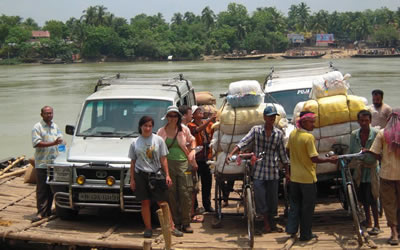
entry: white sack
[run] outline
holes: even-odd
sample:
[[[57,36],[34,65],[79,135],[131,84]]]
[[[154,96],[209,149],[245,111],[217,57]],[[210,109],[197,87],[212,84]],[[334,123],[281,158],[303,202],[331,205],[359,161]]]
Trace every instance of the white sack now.
[[[321,138],[337,136],[347,134],[351,134],[352,131],[359,128],[359,126],[358,122],[345,122],[347,123],[336,124],[322,127],[313,129],[312,133],[317,141],[319,139]]]
[[[336,136],[332,137],[328,137],[317,140],[316,141],[316,146],[317,152],[328,152],[332,150],[332,145],[335,144],[339,144],[350,145],[350,134],[347,134],[345,135]]]
[[[217,158],[216,167],[216,171],[218,171],[218,173],[227,174],[240,174],[244,173],[245,167],[245,162],[244,160],[240,163],[242,164],[238,166],[236,162],[231,162],[228,164],[224,163],[226,158],[227,154],[223,152],[222,152],[218,154]]]

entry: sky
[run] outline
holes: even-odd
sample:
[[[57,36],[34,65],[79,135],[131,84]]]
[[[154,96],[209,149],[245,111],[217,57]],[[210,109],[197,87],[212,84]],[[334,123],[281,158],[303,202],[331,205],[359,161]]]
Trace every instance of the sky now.
[[[9,16],[21,16],[24,20],[30,17],[34,19],[40,26],[44,25],[45,21],[52,20],[67,21],[70,17],[81,18],[82,12],[90,6],[101,5],[105,6],[107,10],[117,17],[125,17],[129,23],[130,18],[142,13],[149,15],[154,15],[160,12],[168,23],[173,15],[178,12],[183,13],[189,11],[197,15],[200,15],[202,10],[208,5],[216,14],[226,10],[229,3],[233,2],[244,5],[250,14],[259,7],[275,7],[286,15],[290,6],[304,1],[310,8],[313,13],[323,9],[331,12],[336,10],[340,12],[349,11],[362,11],[368,9],[377,9],[382,7],[386,7],[392,10],[397,10],[400,5],[400,0],[298,0],[294,1],[284,0],[0,0],[0,13]]]

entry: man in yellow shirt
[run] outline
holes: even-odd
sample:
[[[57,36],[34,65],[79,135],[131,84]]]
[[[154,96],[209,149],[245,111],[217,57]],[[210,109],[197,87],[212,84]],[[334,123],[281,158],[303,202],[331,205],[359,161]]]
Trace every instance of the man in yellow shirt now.
[[[288,217],[288,222],[286,226],[286,232],[290,235],[295,236],[300,225],[300,241],[307,241],[318,237],[312,233],[312,216],[314,212],[316,197],[316,184],[317,180],[316,173],[316,163],[322,163],[326,162],[337,163],[337,157],[335,156],[324,158],[320,157],[316,149],[314,136],[310,132],[313,130],[315,121],[315,114],[309,111],[301,112],[300,117],[297,123],[297,128],[290,134],[288,144],[288,150],[290,154],[290,187],[289,195],[290,205]]]

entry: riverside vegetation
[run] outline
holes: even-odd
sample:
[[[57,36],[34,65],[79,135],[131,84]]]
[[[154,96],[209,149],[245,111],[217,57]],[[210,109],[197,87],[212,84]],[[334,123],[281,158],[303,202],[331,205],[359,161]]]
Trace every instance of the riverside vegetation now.
[[[230,3],[225,11],[215,14],[209,7],[205,7],[199,15],[189,12],[174,14],[169,23],[163,17],[161,13],[151,16],[144,14],[137,15],[128,20],[108,12],[106,6],[92,6],[83,11],[79,19],[71,18],[65,22],[54,20],[46,21],[42,28],[31,18],[24,19],[19,16],[7,16],[3,14],[0,18],[0,59],[0,64],[14,64],[22,62],[32,62],[42,58],[59,58],[66,61],[71,60],[73,54],[79,54],[84,60],[98,60],[105,57],[121,61],[146,60],[164,60],[171,54],[177,59],[188,60],[198,59],[205,55],[219,55],[229,53],[235,50],[257,50],[261,53],[283,52],[290,47],[287,37],[288,33],[302,33],[308,41],[312,40],[313,34],[322,33],[333,33],[338,45],[352,44],[356,41],[366,41],[376,46],[397,47],[399,38],[400,16],[400,7],[395,11],[385,8],[360,12],[330,12],[323,10],[312,13],[307,5],[303,2],[297,5],[291,5],[286,16],[274,7],[259,7],[253,13],[249,13],[244,5],[234,3]],[[40,43],[30,43],[31,30],[50,30],[51,38],[40,39]]]

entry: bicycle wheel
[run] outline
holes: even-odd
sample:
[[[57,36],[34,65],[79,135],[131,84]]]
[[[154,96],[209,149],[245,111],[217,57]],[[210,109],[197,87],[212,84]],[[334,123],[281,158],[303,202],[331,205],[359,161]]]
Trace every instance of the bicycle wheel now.
[[[363,244],[362,232],[360,224],[360,222],[358,214],[358,204],[356,204],[355,193],[352,187],[352,185],[347,185],[347,189],[349,200],[351,211],[353,219],[353,222],[356,232],[359,245],[360,246],[364,245]]]
[[[253,248],[254,244],[254,219],[255,221],[254,205],[252,196],[252,192],[250,187],[247,187],[245,190],[246,208],[247,222],[248,232],[249,244],[250,248]]]
[[[219,220],[223,219],[222,218],[222,191],[220,186],[222,181],[221,182],[220,178],[216,178],[215,187],[215,196],[214,200],[215,202],[215,206],[216,218]]]

